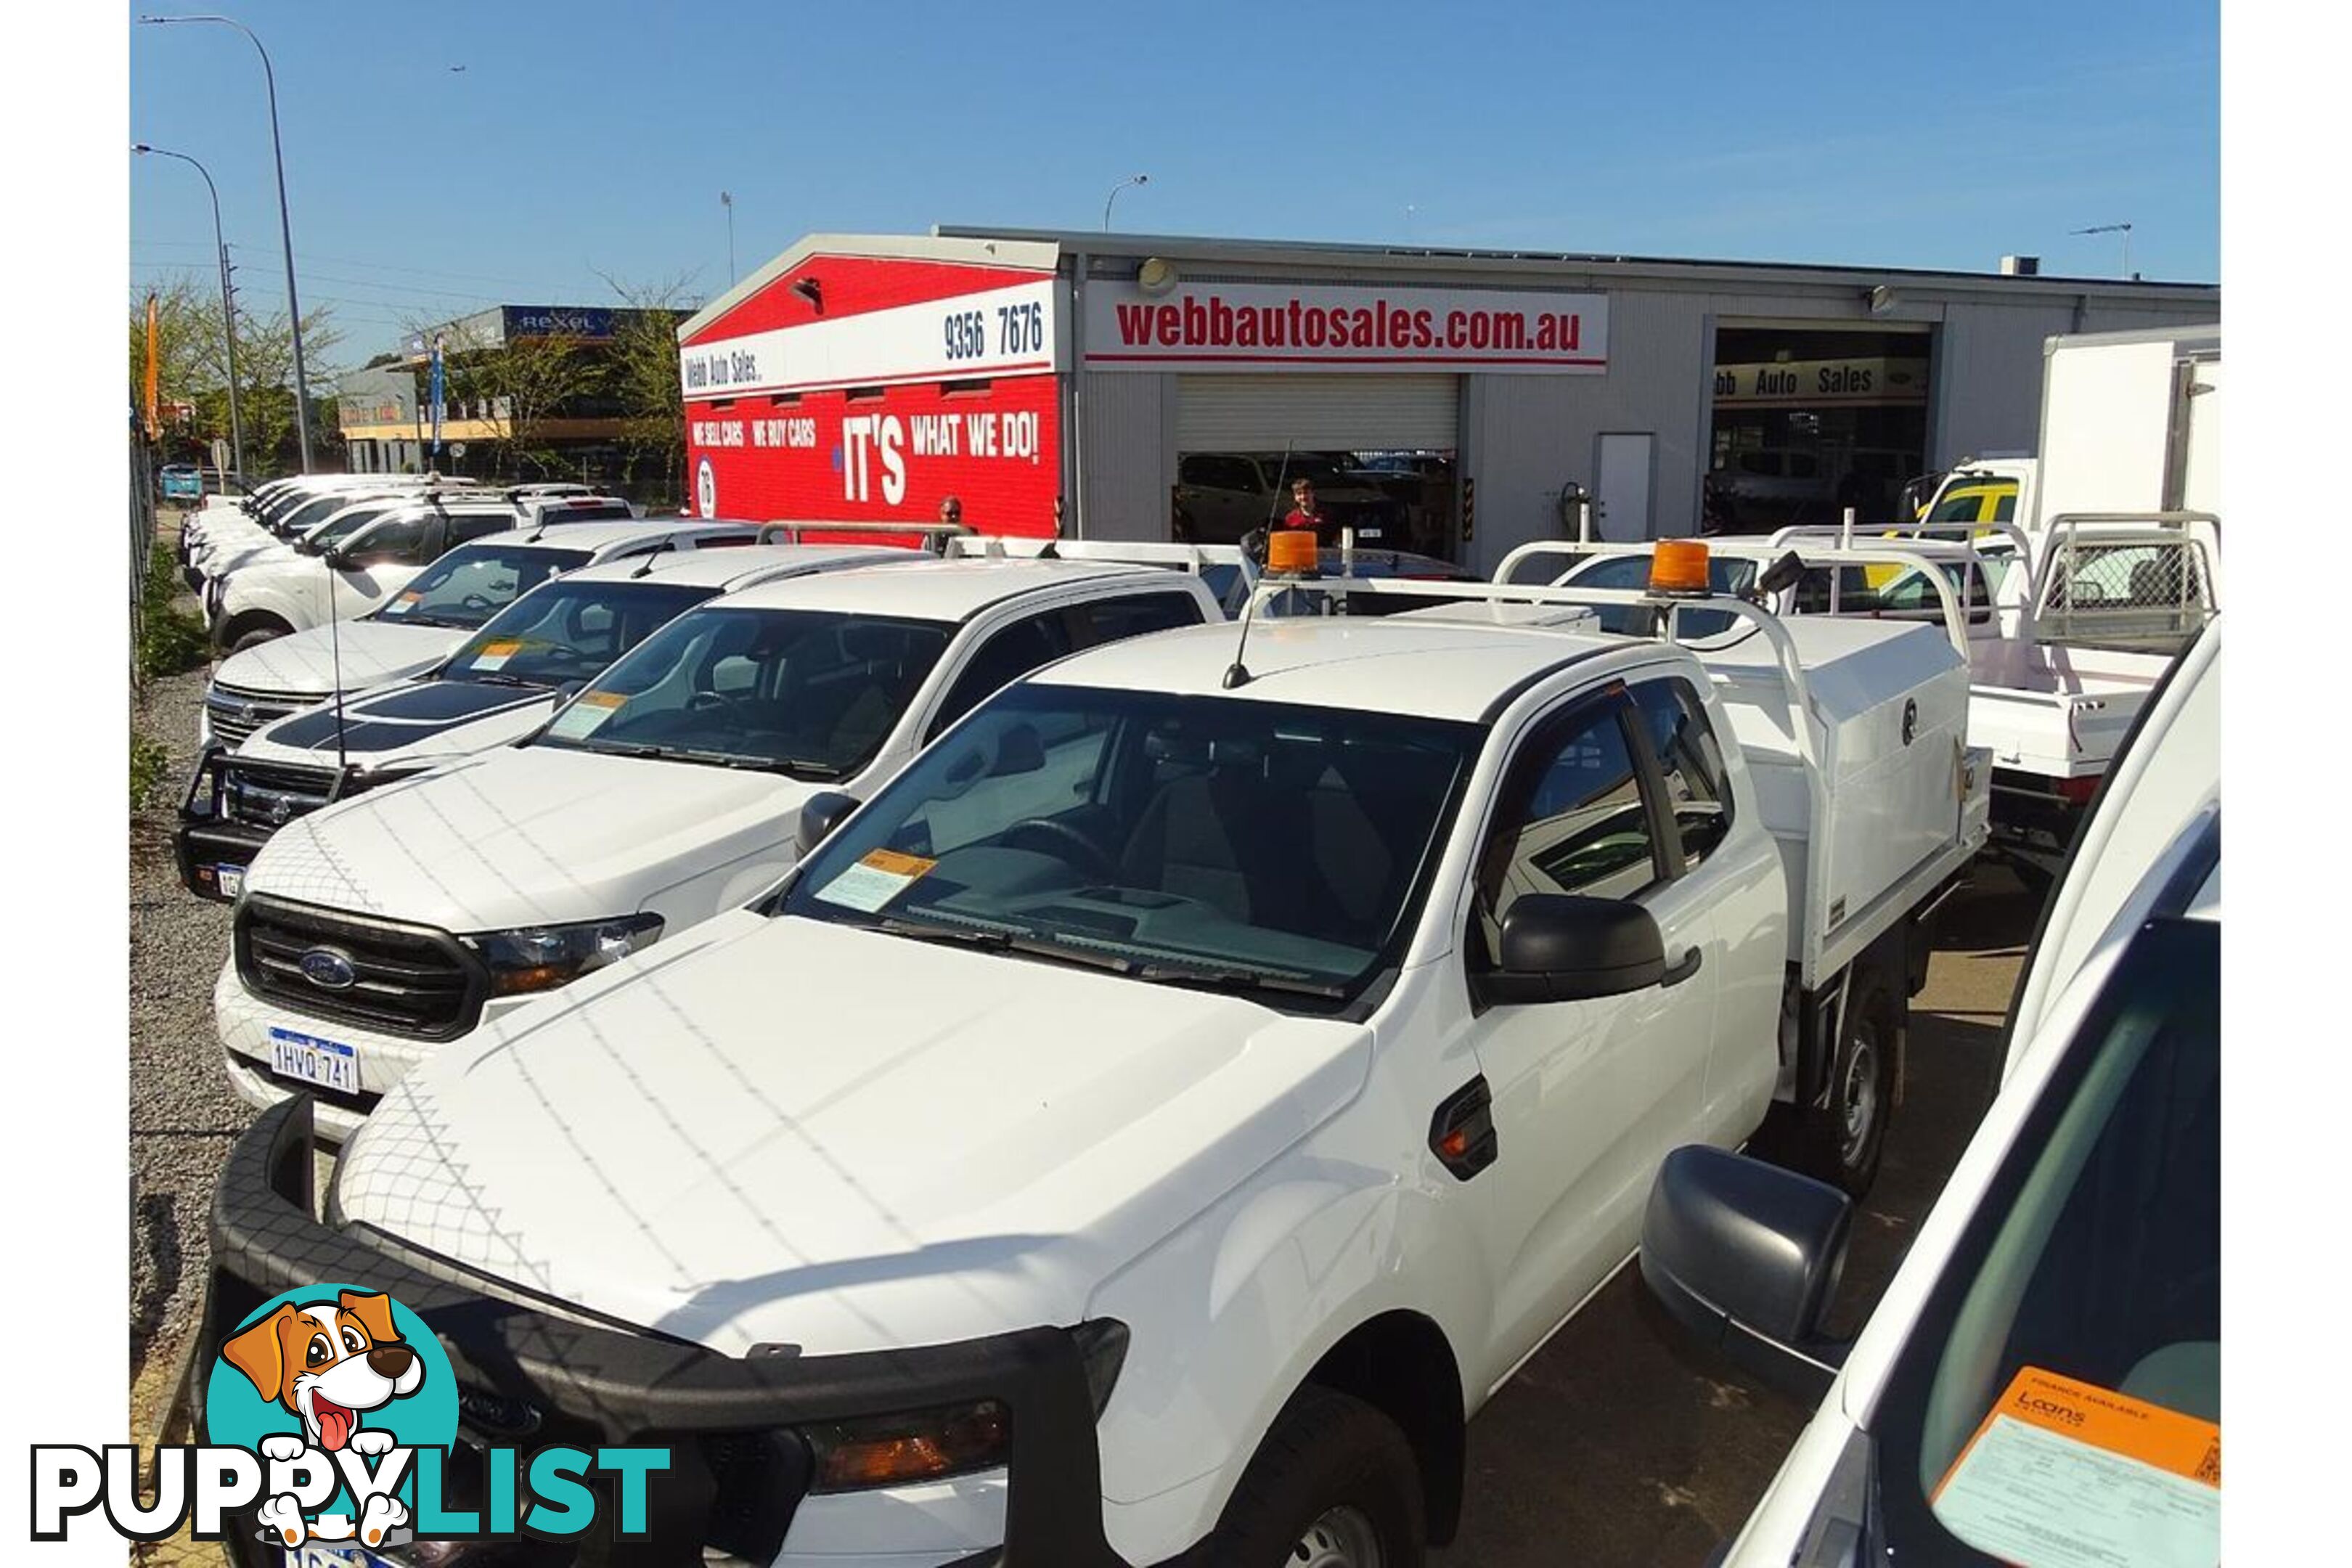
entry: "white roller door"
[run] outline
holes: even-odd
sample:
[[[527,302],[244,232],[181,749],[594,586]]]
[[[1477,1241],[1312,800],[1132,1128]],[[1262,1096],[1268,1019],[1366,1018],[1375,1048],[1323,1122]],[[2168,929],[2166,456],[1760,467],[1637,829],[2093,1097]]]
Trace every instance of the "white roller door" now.
[[[1458,441],[1459,378],[1452,374],[1187,374],[1179,377],[1178,449],[1181,452],[1265,452],[1284,450],[1397,450],[1453,451]]]

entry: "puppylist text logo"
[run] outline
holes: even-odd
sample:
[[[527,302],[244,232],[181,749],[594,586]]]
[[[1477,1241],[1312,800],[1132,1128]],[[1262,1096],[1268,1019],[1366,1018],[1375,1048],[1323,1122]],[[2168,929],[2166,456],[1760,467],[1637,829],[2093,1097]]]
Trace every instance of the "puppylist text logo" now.
[[[198,1541],[243,1531],[284,1549],[318,1542],[389,1548],[417,1540],[577,1539],[596,1521],[599,1500],[593,1476],[616,1501],[614,1535],[639,1539],[646,1533],[648,1475],[670,1468],[667,1447],[486,1448],[478,1506],[450,1507],[447,1467],[459,1426],[459,1392],[445,1352],[421,1319],[390,1296],[349,1285],[321,1285],[282,1294],[255,1310],[221,1345],[205,1386],[205,1444],[156,1448],[152,1502],[142,1500],[134,1446],[36,1445],[33,1450],[32,1538],[64,1540],[68,1520],[98,1510],[120,1535],[145,1542],[169,1538],[185,1525]]]

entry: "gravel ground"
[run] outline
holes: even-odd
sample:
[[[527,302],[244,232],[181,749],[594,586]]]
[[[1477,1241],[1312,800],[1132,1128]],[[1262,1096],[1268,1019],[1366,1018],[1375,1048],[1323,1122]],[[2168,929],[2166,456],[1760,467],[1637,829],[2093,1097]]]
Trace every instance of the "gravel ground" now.
[[[209,669],[154,680],[131,705],[134,729],[166,746],[172,759],[160,800],[131,815],[130,826],[130,1044],[131,1061],[129,1127],[133,1184],[133,1224],[130,1327],[134,1433],[148,1442],[168,1395],[171,1378],[195,1318],[206,1261],[206,1221],[215,1174],[228,1141],[252,1116],[227,1087],[211,1023],[210,989],[229,941],[228,910],[186,893],[173,873],[169,838],[180,791],[194,763],[197,717]]]

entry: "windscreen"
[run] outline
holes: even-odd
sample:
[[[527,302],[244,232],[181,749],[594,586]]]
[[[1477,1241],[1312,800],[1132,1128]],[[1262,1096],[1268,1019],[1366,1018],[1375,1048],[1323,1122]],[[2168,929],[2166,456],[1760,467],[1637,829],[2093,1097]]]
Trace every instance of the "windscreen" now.
[[[618,662],[555,716],[536,744],[772,771],[818,782],[848,777],[872,760],[937,663],[957,628],[953,624],[828,612],[707,606],[677,617]]]
[[[1474,724],[1349,710],[1027,682],[1002,690],[890,784],[813,856],[784,900],[782,913],[1111,969],[1140,980],[1254,994],[1275,1005],[1338,1006],[1366,983],[1406,930],[1484,733]]]
[[[475,683],[555,689],[585,682],[676,616],[717,594],[716,587],[656,582],[574,582],[560,578],[527,594],[492,618],[439,670],[437,679]]]
[[[1874,1416],[1892,1554],[1897,1561],[1938,1563],[1985,1561],[2216,1562],[2218,1553],[2221,1350],[2220,937],[2211,921],[2158,921],[2137,933],[2024,1124],[1935,1285]]]
[[[515,544],[478,543],[460,547],[444,554],[368,618],[399,625],[471,629],[480,626],[523,595],[558,574],[586,563],[592,553],[585,550],[555,550]]]

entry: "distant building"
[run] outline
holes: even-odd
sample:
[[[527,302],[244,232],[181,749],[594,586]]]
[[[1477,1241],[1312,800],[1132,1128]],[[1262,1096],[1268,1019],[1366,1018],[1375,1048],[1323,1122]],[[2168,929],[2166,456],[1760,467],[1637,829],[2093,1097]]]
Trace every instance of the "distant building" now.
[[[338,385],[340,423],[352,472],[414,473],[429,469],[488,479],[567,479],[621,487],[643,479],[645,450],[629,439],[628,409],[613,375],[613,343],[633,324],[656,318],[666,330],[683,313],[592,306],[499,305],[405,337],[394,362],[348,373]],[[438,455],[434,452],[428,371],[435,337],[443,341],[445,396]]]

